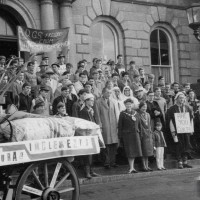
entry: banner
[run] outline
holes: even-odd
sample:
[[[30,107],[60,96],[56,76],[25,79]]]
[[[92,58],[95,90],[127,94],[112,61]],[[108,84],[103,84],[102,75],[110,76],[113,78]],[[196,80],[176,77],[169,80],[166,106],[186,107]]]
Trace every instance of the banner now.
[[[49,52],[55,50],[60,50],[64,47],[69,46],[69,42],[68,38],[69,28],[58,29],[48,30],[39,30],[18,26],[18,39],[19,51],[26,51],[32,53]]]
[[[64,137],[47,139],[27,141],[18,142],[2,143],[0,145],[0,166],[11,165],[29,162],[51,159],[62,157],[70,157],[83,155],[87,155],[96,154],[100,153],[100,149],[98,140],[98,136],[79,136],[75,137]]]
[[[184,113],[175,113],[175,121],[176,125],[177,133],[193,133],[194,131],[193,123],[191,122],[190,117],[188,112]]]

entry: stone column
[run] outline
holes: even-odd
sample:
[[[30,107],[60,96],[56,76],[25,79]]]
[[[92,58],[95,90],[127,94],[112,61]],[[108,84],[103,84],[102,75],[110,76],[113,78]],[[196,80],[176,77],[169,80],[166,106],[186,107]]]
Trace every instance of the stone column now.
[[[68,49],[66,48],[63,49],[63,53],[66,57],[66,62],[69,62],[73,64],[74,68],[76,68],[75,65],[76,67],[75,53],[76,55],[75,46],[75,38],[74,27],[72,11],[72,0],[61,0],[60,3],[60,27],[63,28],[69,27],[69,34],[70,48],[68,53]]]
[[[41,25],[41,29],[43,30],[47,30],[54,29],[54,22],[53,5],[52,0],[40,0],[40,11]],[[54,52],[50,52],[48,53],[49,59],[49,63],[51,64],[57,61],[56,54],[55,50]]]

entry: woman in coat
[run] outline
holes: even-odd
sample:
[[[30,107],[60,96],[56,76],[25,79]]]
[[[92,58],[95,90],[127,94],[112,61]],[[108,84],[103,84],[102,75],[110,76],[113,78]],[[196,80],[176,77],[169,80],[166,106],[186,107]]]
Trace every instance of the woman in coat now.
[[[127,158],[128,156],[129,168],[130,168],[128,173],[137,173],[137,172],[134,167],[134,161],[136,157],[140,157],[142,156],[141,141],[140,135],[138,129],[138,127],[139,121],[137,112],[132,109],[133,105],[133,102],[130,98],[124,101],[124,102],[126,109],[126,110],[121,112],[120,115],[118,125],[118,131],[119,139],[123,141],[126,154]]]
[[[146,102],[140,102],[139,109],[139,117],[140,121],[139,125],[139,129],[141,137],[141,144],[143,159],[143,171],[152,171],[152,170],[148,165],[148,157],[153,156],[153,137],[151,129],[151,124],[150,117],[149,113],[146,112],[147,108],[147,106]]]

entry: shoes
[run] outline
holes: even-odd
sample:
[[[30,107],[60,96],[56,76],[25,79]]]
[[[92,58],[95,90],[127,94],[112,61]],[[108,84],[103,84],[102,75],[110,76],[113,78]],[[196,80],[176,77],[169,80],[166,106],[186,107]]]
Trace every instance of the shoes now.
[[[144,172],[148,172],[148,169],[144,168],[140,171]]]
[[[154,171],[152,169],[148,167],[147,170],[150,171]]]
[[[137,173],[139,172],[134,169],[133,170],[129,170],[128,173],[128,174]]]
[[[183,164],[183,168],[193,168],[193,167],[187,164]]]
[[[92,176],[90,174],[90,168],[91,167],[87,166],[85,168],[85,177],[88,179],[92,179]]]
[[[89,174],[93,177],[99,177],[100,175],[94,172],[92,172]]]
[[[178,163],[178,169],[183,169],[183,164],[182,163]]]
[[[111,166],[109,165],[105,165],[104,168],[107,169],[111,169]]]
[[[116,164],[111,165],[111,167],[116,168],[119,166],[115,163]]]
[[[161,168],[157,168],[158,171],[162,171],[164,169]]]
[[[164,167],[160,168],[163,170],[168,170]]]

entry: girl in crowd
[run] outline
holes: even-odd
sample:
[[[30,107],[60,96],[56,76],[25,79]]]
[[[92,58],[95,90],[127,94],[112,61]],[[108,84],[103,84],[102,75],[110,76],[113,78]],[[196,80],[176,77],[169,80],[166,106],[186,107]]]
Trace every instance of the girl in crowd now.
[[[160,170],[166,170],[166,168],[164,166],[164,148],[167,146],[165,140],[163,133],[161,130],[162,129],[162,125],[161,122],[157,122],[155,126],[155,130],[153,134],[154,142],[154,148],[156,152],[156,159],[157,169]]]
[[[139,129],[141,137],[141,144],[143,159],[143,171],[152,171],[152,170],[148,165],[148,157],[152,156],[153,154],[153,139],[151,130],[151,126],[150,117],[149,113],[146,112],[147,108],[147,104],[144,102],[140,102],[139,107],[139,118],[140,120]]]
[[[129,165],[129,169],[128,173],[137,173],[137,172],[134,167],[134,161],[136,157],[140,157],[142,156],[141,141],[140,135],[138,131],[139,121],[138,115],[137,112],[132,109],[133,105],[133,102],[131,98],[129,98],[124,101],[124,102],[126,109],[126,110],[121,112],[120,115],[118,125],[118,129],[119,139],[123,141],[126,154],[126,155],[128,158]]]

